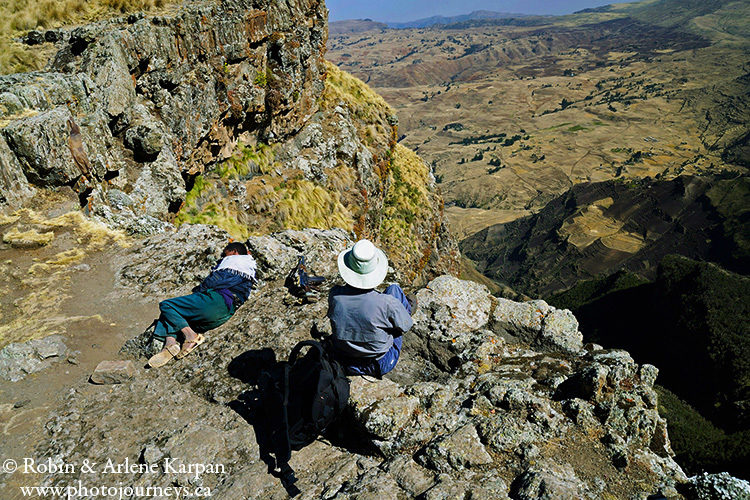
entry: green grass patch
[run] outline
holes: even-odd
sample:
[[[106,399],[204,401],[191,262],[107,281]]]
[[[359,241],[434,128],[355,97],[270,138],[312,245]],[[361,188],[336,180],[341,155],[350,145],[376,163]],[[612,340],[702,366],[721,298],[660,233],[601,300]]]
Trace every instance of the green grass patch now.
[[[556,125],[543,129],[541,130],[552,130],[564,127],[573,123],[570,122],[566,122]]]
[[[208,178],[204,175],[198,175],[194,181],[193,187],[187,194],[181,209],[174,219],[177,226],[185,223],[196,224],[210,224],[223,228],[233,237],[237,239],[246,239],[250,233],[248,228],[239,221],[239,215],[234,204],[222,194],[218,181]]]
[[[239,144],[233,155],[228,159],[218,165],[216,171],[220,178],[225,179],[242,179],[257,173],[270,173],[275,167],[275,152],[274,147],[261,143],[254,145]]]
[[[266,87],[269,79],[268,76],[268,70],[264,71],[259,71],[256,75],[253,81],[254,84],[260,87]]]
[[[566,130],[569,132],[574,132],[590,130],[590,129],[579,124],[572,127],[570,127]]]

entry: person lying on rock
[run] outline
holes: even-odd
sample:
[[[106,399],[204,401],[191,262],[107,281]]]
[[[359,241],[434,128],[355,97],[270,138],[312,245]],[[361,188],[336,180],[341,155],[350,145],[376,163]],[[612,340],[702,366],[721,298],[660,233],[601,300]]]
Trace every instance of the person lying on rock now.
[[[161,315],[156,321],[153,336],[165,341],[163,350],[151,357],[147,363],[152,367],[161,367],[173,358],[181,359],[205,341],[204,332],[218,327],[227,321],[247,299],[255,282],[256,261],[249,254],[244,244],[235,242],[226,246],[222,253],[222,258],[209,275],[196,287],[191,294],[162,301],[159,305]],[[176,340],[179,331],[185,337],[181,348]]]
[[[361,240],[338,255],[338,272],[347,285],[334,287],[330,290],[328,315],[332,328],[331,345],[335,359],[342,363],[348,375],[370,375],[380,378],[395,367],[402,349],[402,334],[412,328],[413,322],[411,317],[412,307],[399,284],[392,284],[382,294],[374,289],[383,282],[387,272],[388,261],[384,253],[368,240]]]

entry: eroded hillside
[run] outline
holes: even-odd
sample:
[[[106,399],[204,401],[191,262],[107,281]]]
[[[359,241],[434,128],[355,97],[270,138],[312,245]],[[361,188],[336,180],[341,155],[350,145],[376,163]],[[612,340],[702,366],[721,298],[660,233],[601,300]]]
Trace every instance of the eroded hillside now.
[[[692,177],[682,176],[672,181],[610,181],[576,186],[544,207],[539,213],[504,224],[493,225],[465,239],[460,248],[487,276],[532,295],[545,296],[571,287],[579,281],[613,273],[623,268],[653,279],[659,262],[668,254],[677,253],[696,259],[717,262],[728,269],[747,275],[750,250],[750,233],[747,222],[750,193],[748,178]]]
[[[749,18],[744,2],[713,2],[678,6],[663,1],[613,7],[560,18],[530,18],[457,24],[439,28],[377,31],[332,36],[327,57],[374,86],[399,112],[403,142],[418,151],[434,168],[446,201],[451,224],[461,238],[492,224],[505,222],[534,212],[575,184],[621,178],[671,178],[684,174],[714,173],[725,170],[744,171],[747,166],[748,112],[746,56],[748,40],[740,20]]]

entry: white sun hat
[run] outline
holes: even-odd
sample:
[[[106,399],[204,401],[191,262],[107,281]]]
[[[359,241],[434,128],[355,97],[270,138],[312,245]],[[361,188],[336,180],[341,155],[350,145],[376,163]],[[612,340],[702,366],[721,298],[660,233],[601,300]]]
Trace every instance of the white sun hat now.
[[[341,252],[338,257],[338,268],[341,276],[347,284],[359,289],[373,289],[383,282],[386,276],[388,267],[388,260],[384,253],[368,240],[364,239],[354,244],[353,246]]]

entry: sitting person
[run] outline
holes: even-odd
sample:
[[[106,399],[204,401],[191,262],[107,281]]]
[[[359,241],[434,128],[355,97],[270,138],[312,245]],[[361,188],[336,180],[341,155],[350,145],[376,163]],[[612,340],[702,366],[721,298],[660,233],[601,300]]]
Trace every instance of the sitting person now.
[[[256,264],[243,243],[231,243],[222,251],[222,258],[201,284],[194,288],[192,294],[165,300],[159,304],[161,315],[155,322],[154,337],[165,341],[163,350],[150,358],[148,364],[152,367],[161,367],[173,358],[181,359],[206,340],[202,333],[218,327],[227,321],[247,299],[255,281]],[[177,341],[178,332],[182,333],[184,340],[181,349]]]
[[[360,240],[352,247],[340,253],[338,257],[338,267],[340,275],[347,284],[334,287],[330,290],[328,315],[333,331],[331,342],[334,358],[341,362],[348,375],[370,375],[380,378],[395,367],[402,349],[402,334],[412,328],[413,322],[411,317],[412,307],[398,284],[392,284],[382,294],[374,289],[384,281],[389,263],[384,253],[367,240]]]

